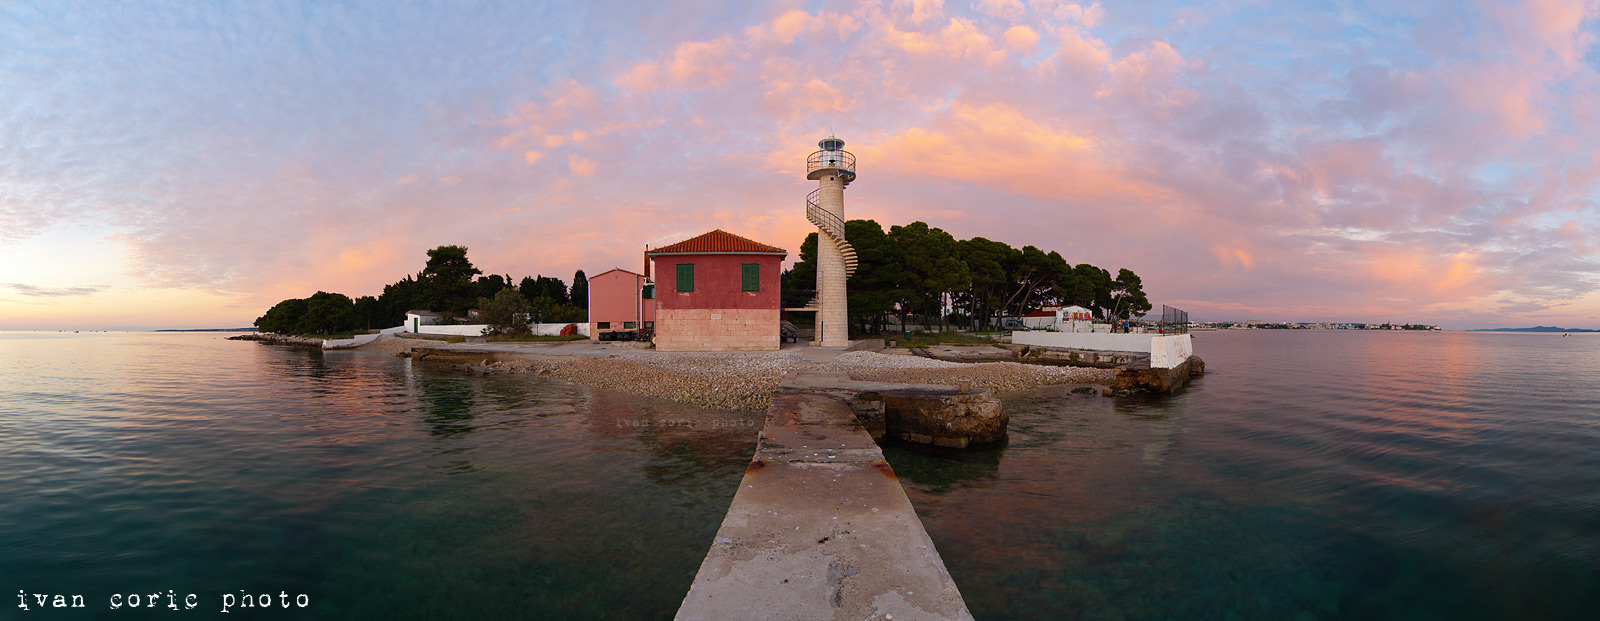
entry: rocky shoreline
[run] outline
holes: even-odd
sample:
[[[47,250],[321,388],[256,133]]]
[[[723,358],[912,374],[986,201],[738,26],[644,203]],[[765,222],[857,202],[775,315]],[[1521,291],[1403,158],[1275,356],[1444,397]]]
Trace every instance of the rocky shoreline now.
[[[710,409],[762,411],[768,408],[772,393],[790,370],[841,372],[861,381],[964,386],[1001,392],[1062,384],[1109,385],[1114,382],[1114,372],[1104,369],[1041,366],[1007,362],[967,364],[867,352],[845,352],[831,363],[812,362],[793,352],[717,354],[659,352],[648,355],[596,357],[558,356],[534,354],[495,354],[430,350],[410,354],[425,359],[457,364],[476,373],[530,373],[592,387],[654,397]],[[397,342],[388,347],[412,345]]]
[[[960,362],[908,355],[895,355],[864,351],[843,352],[832,362],[813,362],[793,351],[724,354],[652,352],[640,355],[557,355],[528,352],[487,352],[439,348],[439,341],[386,336],[358,348],[453,365],[479,374],[524,373],[545,376],[581,385],[670,400],[709,409],[763,411],[769,406],[771,395],[789,371],[818,371],[844,373],[856,381],[960,386],[1002,393],[1054,385],[1082,385],[1081,391],[1113,396],[1141,392],[1169,392],[1183,382],[1165,381],[1156,386],[1133,385],[1115,368],[1029,364],[1009,361]],[[262,333],[234,336],[229,339],[302,347],[321,347],[321,339]],[[1196,367],[1183,369],[1183,376],[1203,373],[1203,363],[1195,359]]]
[[[271,345],[281,345],[303,347],[321,347],[324,339],[283,335],[270,333],[261,333],[247,334],[227,337],[228,340],[253,341]]]

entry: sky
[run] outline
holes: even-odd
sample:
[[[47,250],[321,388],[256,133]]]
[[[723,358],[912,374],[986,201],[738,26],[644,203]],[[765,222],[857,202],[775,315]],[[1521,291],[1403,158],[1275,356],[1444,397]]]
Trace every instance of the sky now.
[[[485,273],[558,276],[640,267],[641,251],[720,228],[797,253],[806,232],[804,158],[831,131],[858,157],[858,178],[846,192],[846,215],[890,226],[921,220],[963,239],[977,236],[1059,252],[1070,262],[1135,270],[1153,302],[1187,309],[1195,320],[1418,322],[1460,328],[1548,325],[1600,329],[1600,0],[1501,2],[1091,2],[998,0],[571,2],[93,2],[0,0],[0,330],[245,327],[277,301],[322,290],[367,296],[424,266],[427,248],[458,243]]]

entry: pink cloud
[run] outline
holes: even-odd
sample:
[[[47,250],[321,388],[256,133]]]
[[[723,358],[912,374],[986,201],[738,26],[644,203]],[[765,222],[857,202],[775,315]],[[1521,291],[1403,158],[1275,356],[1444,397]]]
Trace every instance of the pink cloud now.
[[[936,32],[906,31],[899,30],[890,22],[880,23],[880,36],[889,44],[913,55],[926,55],[957,59],[975,59],[987,64],[1002,62],[1006,55],[1004,51],[996,48],[991,38],[970,21],[959,18],[952,18],[946,27]]]
[[[943,0],[893,0],[892,6],[895,13],[915,24],[920,24],[927,21],[942,18],[944,14],[943,9]]]
[[[1077,3],[1063,2],[1059,0],[1037,0],[1030,3],[1036,10],[1059,23],[1065,24],[1070,23],[1086,28],[1094,28],[1104,15],[1104,10],[1097,1],[1087,6]]]
[[[1082,79],[1098,79],[1099,74],[1105,70],[1110,63],[1111,55],[1106,45],[1098,39],[1086,36],[1085,32],[1074,26],[1066,26],[1056,30],[1056,39],[1057,51],[1051,59],[1052,63],[1070,74],[1078,76]]]
[[[1004,39],[1008,47],[1015,53],[1024,54],[1031,52],[1037,45],[1042,37],[1034,30],[1026,25],[1017,25],[1009,28],[1004,34]]]
[[[1097,97],[1118,99],[1129,102],[1152,103],[1168,98],[1168,91],[1183,70],[1198,63],[1187,62],[1171,45],[1163,41],[1154,41],[1141,50],[1128,55],[1110,64],[1106,69],[1109,79],[1096,94]]]
[[[1014,20],[1020,17],[1024,11],[1023,3],[1019,0],[977,0],[973,3],[976,10],[993,17],[1005,20]]]
[[[322,154],[313,148],[276,154],[244,173],[196,166],[162,169],[145,197],[161,218],[130,219],[127,239],[152,285],[241,289],[279,298],[325,289],[367,294],[419,267],[421,252],[443,243],[466,243],[483,269],[516,275],[635,266],[642,246],[723,228],[795,251],[805,234],[803,161],[822,134],[835,130],[861,158],[862,178],[849,190],[850,214],[890,225],[922,218],[963,238],[976,235],[1063,251],[1074,261],[1135,268],[1154,295],[1222,313],[1360,315],[1429,309],[1446,317],[1495,299],[1555,308],[1591,298],[1598,246],[1593,194],[1600,180],[1600,78],[1590,63],[1596,2],[1482,4],[1445,12],[1478,33],[1458,49],[1422,59],[1367,50],[1373,38],[1410,36],[1368,23],[1370,35],[1350,41],[1297,40],[1339,18],[1309,10],[1306,30],[1261,28],[1248,37],[1218,34],[1231,10],[1179,13],[1156,25],[1131,8],[1062,2],[834,3],[816,11],[753,7],[735,17],[660,30],[574,63],[552,62],[482,101],[452,102],[421,114],[415,142]],[[200,152],[248,151],[221,133]],[[1256,51],[1285,44],[1296,54],[1262,62]],[[1457,35],[1430,13],[1415,28]]]
[[[594,176],[596,169],[596,165],[592,160],[575,154],[569,154],[568,159],[569,170],[575,175],[582,177]]]

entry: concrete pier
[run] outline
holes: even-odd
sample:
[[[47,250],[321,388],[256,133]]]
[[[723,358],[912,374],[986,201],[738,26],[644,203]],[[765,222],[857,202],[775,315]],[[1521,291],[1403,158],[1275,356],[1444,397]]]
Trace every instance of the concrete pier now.
[[[708,554],[678,612],[677,619],[972,619],[971,614],[882,452],[840,396],[808,392],[790,385],[774,394],[755,455]]]

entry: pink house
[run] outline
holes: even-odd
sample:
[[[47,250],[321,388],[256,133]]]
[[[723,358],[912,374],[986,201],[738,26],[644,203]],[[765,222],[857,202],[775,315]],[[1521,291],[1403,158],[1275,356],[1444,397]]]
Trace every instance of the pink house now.
[[[656,306],[651,286],[647,285],[646,276],[618,268],[588,278],[590,337],[598,340],[602,332],[631,331],[643,328],[653,328],[655,324]]]
[[[780,345],[780,270],[787,251],[719,230],[715,230],[691,239],[646,252],[657,282],[655,338],[656,349],[666,351],[709,351],[778,350]]]

